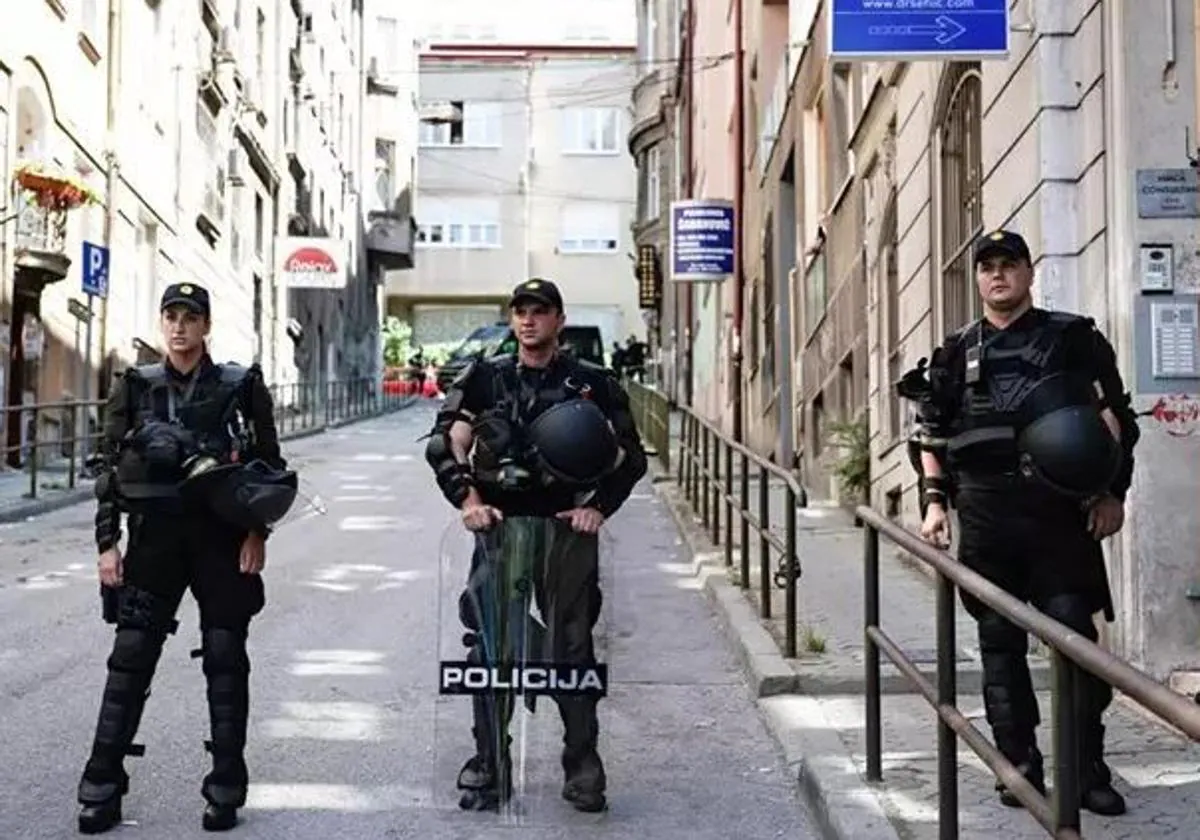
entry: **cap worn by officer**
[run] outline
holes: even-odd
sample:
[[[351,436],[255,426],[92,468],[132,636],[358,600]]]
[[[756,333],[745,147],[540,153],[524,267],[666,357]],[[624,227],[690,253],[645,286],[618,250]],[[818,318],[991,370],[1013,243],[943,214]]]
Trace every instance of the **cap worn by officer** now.
[[[510,298],[509,307],[513,307],[522,301],[531,301],[539,303],[561,310],[563,309],[563,300],[560,292],[555,284],[549,281],[540,279],[532,279],[524,282],[515,287]]]
[[[160,311],[164,311],[173,306],[183,306],[194,312],[203,316],[209,316],[211,311],[209,292],[201,286],[189,283],[171,284],[164,292],[160,306]]]
[[[974,250],[974,261],[976,265],[993,256],[1006,256],[1032,263],[1031,252],[1024,238],[1015,232],[1004,230],[999,230],[983,235],[976,243]]]

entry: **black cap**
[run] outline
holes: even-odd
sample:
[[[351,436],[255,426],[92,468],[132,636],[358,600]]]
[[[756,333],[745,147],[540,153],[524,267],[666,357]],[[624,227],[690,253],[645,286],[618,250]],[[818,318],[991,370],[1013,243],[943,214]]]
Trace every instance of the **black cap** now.
[[[160,305],[160,311],[164,311],[171,306],[182,305],[199,314],[206,316],[210,315],[210,299],[208,291],[202,287],[191,283],[171,284],[164,292]]]
[[[997,230],[985,234],[977,241],[974,250],[974,261],[976,265],[991,256],[998,255],[1005,255],[1032,262],[1030,250],[1024,238],[1017,233],[1005,230]]]
[[[514,288],[508,306],[513,307],[522,299],[535,301],[563,310],[563,299],[556,285],[549,281],[535,278],[525,281]]]

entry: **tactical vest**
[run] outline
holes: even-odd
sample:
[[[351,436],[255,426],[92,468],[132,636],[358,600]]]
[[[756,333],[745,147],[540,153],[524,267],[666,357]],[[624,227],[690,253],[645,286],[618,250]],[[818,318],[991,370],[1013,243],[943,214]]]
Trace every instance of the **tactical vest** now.
[[[1085,324],[1089,320],[1069,313],[1049,312],[1041,327],[1019,334],[1027,339],[1018,346],[1009,346],[1016,334],[999,331],[989,338],[984,337],[982,320],[973,323],[958,334],[966,358],[964,370],[969,371],[973,358],[978,360],[979,375],[973,384],[965,375],[955,434],[947,441],[947,454],[953,469],[969,471],[973,468],[1015,470],[1018,463],[1017,437],[1023,425],[1033,418],[1024,417],[1021,404],[1040,380],[1055,370],[1056,356],[1069,329]]]
[[[179,394],[162,363],[130,368],[126,374],[130,427],[119,448],[116,469],[118,496],[126,509],[169,509],[178,497],[178,483],[185,477],[184,466],[191,455],[207,455],[223,463],[231,460],[237,450],[245,449],[250,442],[244,394],[250,369],[232,364],[217,365],[220,374],[201,383],[195,378],[190,379]],[[184,442],[176,469],[153,471],[135,444],[140,434],[146,434],[151,423],[168,424]]]
[[[529,423],[551,406],[572,399],[586,396],[591,390],[589,385],[577,381],[568,373],[576,366],[568,361],[556,361],[554,365],[565,365],[568,375],[564,377],[552,377],[554,384],[535,387],[521,376],[515,355],[509,354],[488,360],[492,376],[491,392],[495,400],[494,406],[481,414],[474,424],[477,444],[473,464],[473,473],[476,481],[516,491],[546,484],[548,477],[541,475],[534,464],[526,434]]]

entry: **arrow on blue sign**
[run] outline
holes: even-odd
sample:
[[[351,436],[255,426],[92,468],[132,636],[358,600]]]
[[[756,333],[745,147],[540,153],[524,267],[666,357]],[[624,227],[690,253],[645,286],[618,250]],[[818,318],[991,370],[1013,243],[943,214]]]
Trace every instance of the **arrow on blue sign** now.
[[[948,44],[963,34],[967,32],[967,28],[956,21],[945,16],[939,16],[933,25],[921,25],[917,24],[903,25],[877,25],[868,27],[868,34],[874,36],[933,36],[937,44],[942,45]]]
[[[925,60],[1004,58],[1009,54],[1009,0],[833,0],[829,17],[830,57],[835,60],[861,59],[870,60]]]

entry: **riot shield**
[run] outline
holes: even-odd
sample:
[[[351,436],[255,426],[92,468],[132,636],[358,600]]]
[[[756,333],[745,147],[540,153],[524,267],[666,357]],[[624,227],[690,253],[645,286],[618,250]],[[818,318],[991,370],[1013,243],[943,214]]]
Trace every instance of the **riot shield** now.
[[[608,692],[613,575],[609,567],[611,536],[577,534],[567,521],[553,518],[508,517],[486,532],[470,533],[456,517],[444,534],[439,576],[438,641],[438,696],[435,702],[433,803],[446,816],[467,811],[488,812],[499,822],[517,826],[560,823],[563,809],[598,813],[606,807],[604,700]]]

